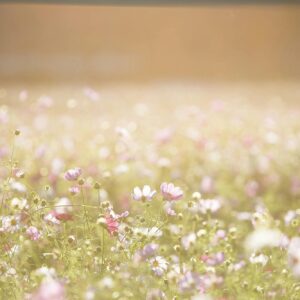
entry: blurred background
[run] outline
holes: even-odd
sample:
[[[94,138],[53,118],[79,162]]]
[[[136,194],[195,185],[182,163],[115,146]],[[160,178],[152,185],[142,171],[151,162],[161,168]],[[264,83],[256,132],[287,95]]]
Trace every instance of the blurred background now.
[[[272,81],[276,80],[297,81],[300,77],[300,5],[211,5],[162,7],[109,6],[42,4],[0,4],[0,81],[5,82],[93,82],[122,81],[131,82],[164,80],[231,81]]]

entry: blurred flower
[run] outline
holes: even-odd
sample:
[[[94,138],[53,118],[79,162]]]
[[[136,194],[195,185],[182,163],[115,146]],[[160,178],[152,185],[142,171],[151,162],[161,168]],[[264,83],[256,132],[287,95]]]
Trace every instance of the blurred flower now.
[[[187,235],[182,237],[181,242],[184,249],[187,250],[194,244],[195,244],[196,240],[196,234],[192,232]]]
[[[77,168],[70,169],[66,172],[64,176],[66,180],[71,181],[76,181],[78,179],[82,172],[80,168],[76,167]]]
[[[209,176],[206,176],[202,179],[200,189],[203,193],[212,193],[214,190],[214,183],[213,179]]]
[[[72,210],[73,210],[71,201],[68,198],[64,197],[63,197],[56,203],[53,211],[51,212],[54,217],[59,220],[67,221],[72,219],[72,213],[71,215]]]
[[[225,256],[223,252],[217,252],[217,253],[210,255],[203,255],[201,256],[201,260],[206,264],[210,266],[214,266],[220,264],[224,262]]]
[[[145,260],[150,257],[156,254],[157,251],[159,247],[159,245],[154,243],[150,243],[150,244],[145,245],[142,249],[137,251],[134,255],[134,260],[135,262],[139,262]]]
[[[168,267],[168,262],[164,258],[160,256],[156,256],[156,257],[149,259],[149,260],[151,267],[152,271],[158,276],[162,276],[164,274]]]
[[[245,191],[247,196],[251,198],[253,198],[258,195],[257,194],[259,190],[259,184],[254,180],[248,182],[247,183],[245,187]]]
[[[173,130],[170,128],[165,128],[161,130],[156,134],[156,139],[159,143],[163,144],[169,142],[171,139],[173,135]]]
[[[299,237],[296,237],[292,238],[288,247],[287,253],[288,255],[288,263],[294,275],[295,276],[299,278],[300,278],[300,239]]]
[[[183,192],[180,187],[175,187],[173,183],[162,183],[160,187],[161,192],[165,200],[172,201],[178,200],[183,196]]]
[[[219,210],[221,206],[220,200],[216,199],[209,199],[203,200],[205,199],[200,199],[198,203],[198,207],[199,211],[203,214],[205,214],[208,212],[213,213]]]
[[[118,231],[119,224],[116,219],[115,219],[110,216],[107,216],[106,215],[105,220],[106,227],[110,235],[112,235],[116,232]]]
[[[73,186],[69,188],[69,192],[73,195],[76,195],[80,193],[80,188],[77,186]]]
[[[13,169],[13,173],[16,178],[22,178],[26,175],[25,174],[24,170],[18,168],[14,168],[16,169]]]
[[[157,227],[149,227],[151,228],[145,227],[137,227],[133,228],[134,233],[139,234],[140,234],[144,235],[148,237],[158,237],[162,236],[162,231]]]
[[[149,291],[146,296],[146,300],[160,300],[167,299],[166,295],[165,294],[162,290],[158,289],[153,289]]]
[[[31,226],[27,228],[26,233],[29,237],[30,239],[34,241],[39,239],[41,236],[41,235],[39,231],[36,227],[32,226]]]
[[[250,256],[249,261],[253,264],[262,264],[260,265],[265,266],[267,263],[269,259],[268,256],[267,256],[263,254],[257,255],[254,253]]]
[[[151,189],[149,185],[144,185],[142,189],[138,187],[135,187],[132,194],[133,199],[137,201],[141,200],[144,201],[144,200],[151,201],[153,197],[156,193],[156,191],[154,190],[151,191]]]
[[[66,297],[65,288],[63,284],[58,281],[54,280],[45,280],[47,281],[43,281],[38,289],[32,296],[29,300],[62,300],[66,299]]]
[[[290,190],[292,195],[300,195],[300,179],[297,177],[293,177],[291,181],[291,185]]]
[[[11,200],[11,205],[14,209],[15,208],[19,210],[23,210],[24,208],[28,208],[27,200],[23,198],[19,198],[15,197]]]
[[[280,247],[284,241],[284,235],[277,229],[261,228],[256,229],[256,230],[249,234],[245,241],[245,246],[246,250],[252,253],[252,252],[256,252],[265,247]]]

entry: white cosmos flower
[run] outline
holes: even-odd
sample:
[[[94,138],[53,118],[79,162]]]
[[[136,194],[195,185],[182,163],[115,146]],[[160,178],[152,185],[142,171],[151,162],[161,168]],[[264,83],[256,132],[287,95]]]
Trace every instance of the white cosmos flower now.
[[[162,276],[167,269],[168,268],[168,264],[167,260],[160,256],[157,256],[150,259],[149,260],[151,267],[152,271],[158,276]]]
[[[162,235],[162,231],[157,227],[138,227],[133,229],[135,234],[141,234],[150,237],[160,237]]]
[[[267,256],[263,254],[257,255],[254,253],[250,256],[249,261],[253,264],[262,264],[260,265],[265,266],[267,263],[269,259],[268,256]]]
[[[253,232],[249,234],[245,241],[245,246],[246,250],[252,253],[252,252],[256,252],[265,247],[279,247],[283,245],[285,236],[277,229],[261,228],[254,230]]]
[[[139,187],[135,187],[132,194],[133,199],[137,201],[142,200],[144,200],[151,201],[153,197],[156,193],[156,191],[151,189],[149,185],[144,185],[142,189]]]

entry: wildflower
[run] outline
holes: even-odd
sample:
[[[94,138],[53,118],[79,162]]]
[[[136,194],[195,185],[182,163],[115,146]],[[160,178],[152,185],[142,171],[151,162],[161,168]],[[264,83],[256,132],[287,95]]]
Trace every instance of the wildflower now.
[[[170,141],[173,135],[173,130],[170,128],[165,128],[161,130],[156,134],[156,139],[160,144],[164,144]]]
[[[102,279],[101,280],[99,283],[100,286],[106,289],[111,289],[115,286],[115,282],[114,281],[111,277],[107,276]]]
[[[202,199],[200,201],[199,199],[198,207],[199,211],[203,214],[205,214],[208,212],[213,213],[219,210],[221,206],[220,200],[214,199],[205,199],[207,200]]]
[[[21,193],[25,193],[27,190],[27,189],[25,185],[21,183],[16,181],[12,181],[11,184],[11,189],[17,192]]]
[[[21,219],[20,215],[17,215],[13,216],[4,216],[0,217],[0,219],[2,222],[2,228],[1,226],[2,231],[7,232],[15,232],[19,230],[21,226],[20,222],[21,220]]]
[[[177,215],[175,210],[173,208],[173,203],[175,202],[166,202],[165,206],[164,204],[164,209],[167,215],[171,216],[175,216]]]
[[[81,175],[82,171],[80,168],[76,167],[77,168],[70,169],[65,173],[64,178],[69,181],[76,181],[79,177]]]
[[[164,258],[160,256],[157,256],[150,259],[149,260],[151,267],[152,271],[158,276],[162,276],[167,270],[168,266],[168,262]]]
[[[47,281],[43,281],[37,291],[33,295],[30,299],[33,300],[64,300],[66,296],[64,285],[60,282],[55,280],[45,280]]]
[[[135,262],[139,262],[144,260],[154,255],[157,251],[159,247],[159,245],[154,243],[150,243],[150,244],[145,245],[142,249],[137,251],[134,255],[134,260]]]
[[[40,268],[35,270],[34,272],[36,275],[41,276],[45,279],[45,278],[50,279],[55,279],[56,277],[56,272],[54,268],[49,268],[46,266],[44,266]]]
[[[25,171],[21,169],[17,168],[15,168],[14,170],[13,168],[13,173],[16,178],[24,178],[25,174]]]
[[[148,237],[158,237],[162,236],[162,231],[157,227],[149,227],[151,228],[143,227],[137,227],[133,229],[134,233],[139,234],[141,234]]]
[[[284,221],[286,225],[289,225],[298,215],[296,211],[290,210],[284,215]]]
[[[116,232],[118,232],[119,224],[117,220],[110,216],[106,216],[105,218],[105,222],[106,228],[108,231],[110,235],[112,235]]]
[[[192,291],[196,286],[196,288],[199,292],[204,293],[205,291],[205,287],[203,282],[199,274],[190,271],[186,271],[182,276],[179,281],[179,290],[182,292],[187,292]]]
[[[60,220],[55,217],[55,212],[51,211],[51,212],[45,215],[44,219],[47,223],[59,225],[60,224]]]
[[[30,239],[34,241],[39,239],[41,235],[39,231],[36,227],[32,226],[31,226],[27,228],[26,233],[29,237]]]
[[[192,233],[189,234],[183,237],[182,237],[181,241],[182,245],[186,251],[187,250],[194,244],[195,244],[196,240],[196,234],[192,232]]]
[[[72,220],[73,217],[72,216],[71,211],[72,213],[72,208],[71,203],[69,199],[65,197],[63,197],[57,202],[53,211],[51,212],[52,216],[58,220],[69,221],[67,220]]]
[[[213,179],[209,176],[206,176],[202,179],[201,184],[201,191],[204,193],[212,193],[214,189],[214,183]]]
[[[71,195],[76,195],[80,193],[80,188],[77,186],[73,186],[69,188],[69,193],[70,191]]]
[[[262,264],[260,265],[265,266],[267,263],[269,259],[268,256],[267,256],[263,254],[257,255],[254,253],[250,256],[249,261],[253,264]]]
[[[247,182],[246,186],[245,187],[245,192],[248,197],[253,198],[257,196],[259,189],[259,184],[254,180]]]
[[[11,205],[13,208],[21,210],[27,207],[28,207],[27,202],[27,200],[23,198],[19,199],[21,198],[14,197],[11,201]]]
[[[291,185],[290,190],[291,194],[296,196],[300,194],[300,178],[296,177],[292,177],[291,181]]]
[[[206,263],[206,264],[210,266],[214,266],[220,264],[224,262],[225,256],[223,252],[217,252],[217,253],[210,255],[203,255],[201,256],[201,260]]]
[[[160,187],[161,192],[165,200],[172,201],[178,200],[183,196],[183,192],[180,187],[175,187],[173,183],[162,183]]]
[[[162,290],[158,289],[153,289],[149,291],[146,296],[146,300],[160,300],[167,299],[165,294]]]
[[[261,228],[254,231],[246,238],[245,245],[246,250],[251,252],[255,252],[265,247],[277,247],[281,246],[283,239],[284,241],[284,235],[277,229]]]
[[[296,237],[292,238],[288,247],[288,252],[287,250],[288,258],[288,263],[293,272],[294,276],[300,278],[300,239],[299,237]]]
[[[132,196],[134,200],[139,201],[139,200],[146,201],[144,200],[151,201],[153,197],[156,193],[156,191],[154,190],[151,191],[151,189],[149,185],[144,185],[142,189],[138,187],[136,187],[134,188]]]

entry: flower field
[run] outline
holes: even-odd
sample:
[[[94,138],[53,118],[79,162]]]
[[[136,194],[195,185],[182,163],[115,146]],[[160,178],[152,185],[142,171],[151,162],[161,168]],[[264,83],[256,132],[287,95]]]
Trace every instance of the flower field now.
[[[150,87],[64,88],[22,88],[10,87],[0,89],[0,219],[0,299],[55,300],[163,299],[220,300],[240,300],[263,299],[300,300],[300,206],[300,110],[293,99],[299,99],[299,93],[278,95],[271,92],[248,94],[242,91],[226,89],[216,92],[213,87],[206,88],[191,86],[182,87],[158,85]]]

